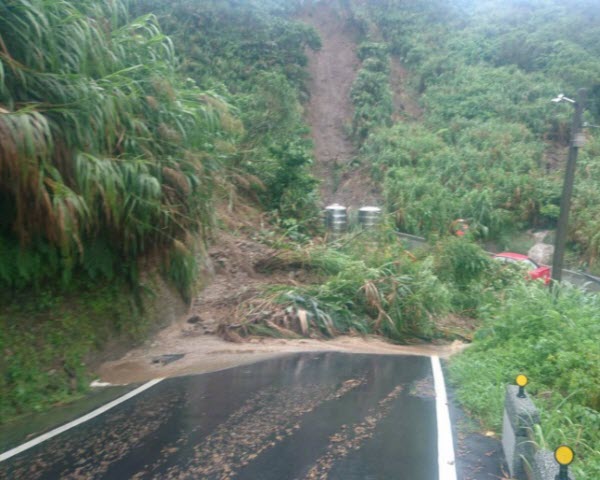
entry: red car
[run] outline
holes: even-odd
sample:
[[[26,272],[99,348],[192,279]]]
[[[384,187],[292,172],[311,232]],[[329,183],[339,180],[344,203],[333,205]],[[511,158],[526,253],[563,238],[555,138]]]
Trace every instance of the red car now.
[[[492,257],[504,263],[519,263],[525,265],[528,270],[528,276],[531,280],[542,279],[547,286],[551,280],[551,267],[547,266],[541,266],[525,255],[509,252],[504,252],[502,253],[496,254]]]

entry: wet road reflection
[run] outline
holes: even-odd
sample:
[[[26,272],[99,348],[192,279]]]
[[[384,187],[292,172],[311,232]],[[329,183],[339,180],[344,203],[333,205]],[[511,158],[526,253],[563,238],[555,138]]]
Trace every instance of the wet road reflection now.
[[[249,480],[318,479],[388,479],[434,480],[438,478],[437,467],[435,399],[432,394],[430,358],[326,353],[303,353],[208,374],[168,379],[108,412],[9,460],[0,464],[0,478],[65,479],[245,479]]]

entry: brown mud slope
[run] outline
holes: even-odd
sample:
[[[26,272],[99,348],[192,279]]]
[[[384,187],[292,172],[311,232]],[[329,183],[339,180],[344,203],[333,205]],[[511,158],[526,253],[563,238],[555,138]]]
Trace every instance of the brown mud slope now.
[[[315,27],[322,39],[322,49],[317,52],[309,52],[310,90],[311,97],[307,109],[307,119],[312,128],[312,136],[315,146],[316,165],[313,172],[321,182],[321,198],[325,204],[338,203],[348,206],[357,207],[376,204],[380,202],[379,188],[371,179],[368,166],[354,167],[352,163],[356,155],[356,149],[345,130],[352,123],[353,109],[350,98],[351,87],[361,63],[356,54],[356,42],[342,7],[335,1],[319,3],[308,8],[301,16],[301,20]]]

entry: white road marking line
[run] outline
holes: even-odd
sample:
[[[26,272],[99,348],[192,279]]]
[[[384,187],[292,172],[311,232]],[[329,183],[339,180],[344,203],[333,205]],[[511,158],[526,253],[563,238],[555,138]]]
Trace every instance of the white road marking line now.
[[[92,419],[139,394],[155,385],[164,379],[159,378],[150,381],[130,392],[77,419],[46,433],[19,446],[0,454],[0,462],[4,461],[64,432]]]
[[[436,395],[436,405],[438,436],[438,456],[439,480],[457,480],[452,431],[448,407],[448,403],[443,374],[439,358],[432,355],[431,359],[433,376]]]

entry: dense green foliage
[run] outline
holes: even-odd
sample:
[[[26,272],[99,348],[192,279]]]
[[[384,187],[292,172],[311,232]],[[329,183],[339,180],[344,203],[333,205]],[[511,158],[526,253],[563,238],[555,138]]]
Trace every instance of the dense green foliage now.
[[[600,136],[596,136],[589,141],[578,160],[577,181],[575,187],[575,193],[571,210],[570,225],[571,238],[574,247],[580,255],[587,259],[589,265],[595,267],[594,271],[598,272],[598,261],[600,257],[600,149]]]
[[[205,89],[219,92],[236,108],[237,116],[244,128],[237,138],[230,140],[228,160],[231,181],[240,187],[257,195],[266,209],[272,211],[283,220],[290,218],[297,220],[306,227],[313,227],[317,212],[315,187],[317,181],[310,176],[309,168],[312,163],[311,144],[307,139],[308,129],[304,123],[301,102],[307,95],[305,83],[307,79],[305,49],[320,49],[320,40],[315,30],[303,23],[291,20],[287,15],[295,6],[295,2],[223,1],[176,0],[167,4],[159,0],[143,0],[143,10],[159,14],[161,24],[172,37],[178,51],[183,58],[182,65],[183,71]]]
[[[0,211],[0,286],[17,288],[61,277],[66,285],[77,270],[91,278],[112,278],[119,274],[135,279],[138,257],[157,251],[168,262],[170,250],[181,252],[192,247],[187,236],[204,230],[210,222],[210,203],[214,172],[218,167],[213,145],[219,134],[219,112],[228,108],[221,100],[200,90],[192,81],[180,78],[171,41],[162,34],[153,14],[131,19],[125,1],[33,2],[16,0],[0,3]]]
[[[548,226],[558,215],[558,204],[560,197],[560,184],[554,178],[544,175],[539,166],[542,160],[543,145],[523,125],[506,123],[495,120],[483,125],[472,121],[433,133],[422,125],[401,123],[372,135],[361,150],[373,166],[373,173],[381,179],[383,170],[388,207],[395,213],[397,224],[401,229],[413,233],[447,233],[453,220],[457,218],[468,218],[473,226],[479,226],[481,233],[496,237],[519,226]]]
[[[0,224],[0,284],[20,288],[59,277],[68,285],[75,274],[92,278],[126,276],[135,281],[139,256],[159,253],[167,271],[187,295],[194,280],[194,235],[203,235],[210,224],[215,185],[232,184],[260,198],[266,208],[283,218],[299,218],[311,225],[316,213],[315,181],[307,172],[312,161],[300,104],[305,78],[305,48],[319,48],[319,38],[311,28],[279,16],[285,11],[279,2],[222,2],[202,1],[160,2],[31,2],[17,1],[0,4],[1,47],[0,52],[0,206],[5,213]],[[156,14],[173,39],[163,35]]]
[[[86,356],[110,339],[123,334],[137,341],[147,325],[148,313],[140,308],[139,261],[159,267],[189,299],[197,271],[195,246],[211,224],[213,191],[223,165],[219,157],[218,139],[232,135],[220,126],[227,119],[229,106],[217,95],[200,90],[192,80],[181,77],[172,43],[161,31],[154,15],[131,17],[127,2],[9,0],[0,2],[0,240],[0,353],[0,414],[2,418],[45,406],[87,389]]]
[[[584,0],[568,3],[553,1],[500,2],[495,0],[448,2],[438,1],[378,0],[355,5],[356,16],[368,25],[376,25],[388,48],[411,72],[412,87],[418,92],[425,114],[422,122],[377,129],[368,137],[363,148],[363,158],[374,165],[374,173],[384,181],[388,208],[397,213],[397,226],[405,231],[424,234],[446,233],[451,221],[462,216],[479,227],[479,233],[493,238],[529,227],[553,227],[557,217],[564,164],[572,111],[568,105],[550,103],[550,99],[562,91],[572,98],[581,86],[589,89],[587,119],[596,124],[600,111],[600,27],[600,8],[597,3]],[[596,219],[600,207],[591,178],[599,159],[597,152],[597,130],[589,129],[586,133],[590,140],[583,150],[576,195],[570,238],[590,265],[598,256]]]
[[[358,72],[351,91],[351,98],[355,109],[352,124],[353,136],[360,144],[368,137],[369,133],[378,127],[390,125],[393,108],[389,77],[390,73],[389,58],[386,45],[372,42],[363,42],[358,49],[358,55],[362,62],[362,67]]]
[[[519,285],[505,291],[500,300],[479,311],[484,322],[471,347],[450,363],[451,378],[458,386],[458,398],[469,411],[481,419],[488,428],[501,430],[504,389],[506,384],[513,383],[517,374],[526,373],[530,379],[528,390],[542,411],[542,429],[538,434],[538,443],[551,449],[564,442],[575,449],[578,459],[574,467],[578,479],[594,479],[600,477],[600,348],[598,342],[600,335],[600,297],[582,293],[576,290],[564,288],[556,299],[545,288]]]
[[[0,362],[0,424],[18,414],[41,410],[57,402],[63,401],[86,391],[91,380],[86,364],[90,354],[110,339],[120,338],[129,342],[140,340],[149,327],[148,312],[143,312],[133,300],[134,296],[126,282],[117,280],[110,283],[96,281],[69,291],[55,288],[42,288],[34,295],[28,292],[15,295],[4,292],[0,294],[2,309],[0,313],[0,351],[2,355]]]

